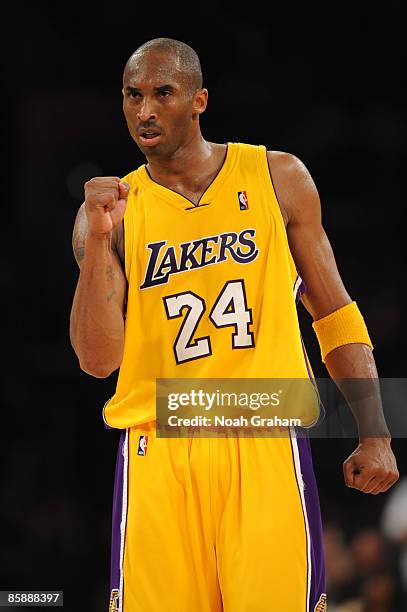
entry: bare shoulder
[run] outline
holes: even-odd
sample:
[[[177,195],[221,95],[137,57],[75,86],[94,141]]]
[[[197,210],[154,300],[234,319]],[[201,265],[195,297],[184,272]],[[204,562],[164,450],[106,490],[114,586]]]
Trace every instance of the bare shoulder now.
[[[80,267],[85,254],[85,243],[88,227],[87,217],[85,207],[85,203],[82,203],[76,215],[72,237],[72,246],[75,258],[79,266]],[[112,231],[112,249],[116,252],[124,269],[124,226],[123,221]]]
[[[277,151],[267,151],[267,156],[270,169],[275,174],[283,179],[296,180],[306,179],[310,177],[310,174],[304,163],[295,155],[287,152]]]
[[[267,155],[269,167],[277,197],[282,211],[283,217],[287,223],[305,214],[317,214],[320,207],[320,202],[317,189],[309,171],[303,162],[296,156],[290,153],[278,151],[268,151]]]

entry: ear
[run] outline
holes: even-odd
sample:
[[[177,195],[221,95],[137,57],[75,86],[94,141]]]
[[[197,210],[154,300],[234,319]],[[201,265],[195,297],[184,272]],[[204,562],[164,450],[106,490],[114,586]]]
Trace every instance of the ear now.
[[[208,98],[208,91],[206,88],[198,89],[194,95],[192,108],[193,112],[199,115],[204,112],[207,106]]]

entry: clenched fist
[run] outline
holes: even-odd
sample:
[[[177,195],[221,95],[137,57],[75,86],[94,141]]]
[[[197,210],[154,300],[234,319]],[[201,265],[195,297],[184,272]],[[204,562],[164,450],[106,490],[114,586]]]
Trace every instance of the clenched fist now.
[[[85,209],[87,217],[89,233],[102,235],[110,233],[122,220],[124,216],[129,192],[129,185],[126,183],[122,183],[118,177],[95,177],[85,183]]]
[[[399,478],[399,474],[395,458],[390,445],[390,439],[386,438],[366,438],[361,440],[357,448],[348,458],[343,465],[345,482],[348,487],[358,489],[366,493],[376,494],[387,491]]]

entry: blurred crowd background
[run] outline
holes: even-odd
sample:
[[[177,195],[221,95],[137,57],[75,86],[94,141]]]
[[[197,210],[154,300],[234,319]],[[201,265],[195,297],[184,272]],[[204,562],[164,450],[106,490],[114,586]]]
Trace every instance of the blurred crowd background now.
[[[71,234],[76,212],[82,201],[84,182],[95,175],[125,175],[144,161],[128,134],[121,108],[121,75],[128,56],[142,43],[159,35],[177,38],[193,46],[201,58],[205,85],[209,90],[209,105],[201,124],[206,140],[248,142],[294,153],[306,163],[320,191],[324,226],[331,241],[345,286],[364,314],[373,342],[380,377],[407,377],[404,274],[406,245],[405,234],[406,90],[403,80],[406,67],[405,24],[391,2],[377,9],[330,4],[324,12],[270,4],[268,17],[257,7],[232,8],[198,5],[183,13],[179,6],[121,6],[101,2],[95,7],[53,4],[16,6],[5,24],[7,48],[4,58],[4,131],[3,230],[1,243],[3,311],[1,387],[0,540],[0,589],[60,589],[65,591],[65,610],[107,610],[109,570],[111,502],[118,431],[104,431],[100,408],[113,391],[116,377],[98,381],[81,372],[68,339],[69,314],[78,273],[71,249]],[[355,447],[356,440],[312,440],[323,515],[328,578],[328,599],[330,612],[395,612],[407,610],[407,453],[405,441],[392,432],[402,480],[387,495],[367,496],[344,487],[341,464]],[[301,328],[316,376],[327,377],[308,313],[299,305]]]

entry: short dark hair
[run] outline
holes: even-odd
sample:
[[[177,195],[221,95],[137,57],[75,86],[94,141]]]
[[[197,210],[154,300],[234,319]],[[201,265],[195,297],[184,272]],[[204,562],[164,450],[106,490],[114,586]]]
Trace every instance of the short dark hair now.
[[[173,55],[176,59],[178,65],[178,69],[184,73],[189,81],[192,91],[202,88],[203,82],[202,70],[199,58],[195,50],[187,44],[177,40],[169,38],[156,38],[146,42],[137,48],[130,57],[126,64],[126,66],[135,58],[149,51],[167,52]]]

